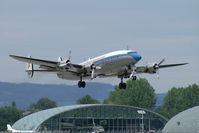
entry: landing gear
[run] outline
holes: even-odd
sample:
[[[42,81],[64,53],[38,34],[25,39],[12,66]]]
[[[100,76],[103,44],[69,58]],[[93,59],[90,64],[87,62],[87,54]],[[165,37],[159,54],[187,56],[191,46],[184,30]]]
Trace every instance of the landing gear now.
[[[126,83],[122,83],[122,81],[119,85],[119,88],[122,89],[126,89]]]
[[[136,80],[138,78],[136,76],[132,76],[132,80]]]
[[[80,76],[80,81],[78,83],[78,87],[81,88],[85,88],[86,84],[85,81],[82,81],[82,76]]]
[[[121,83],[119,84],[119,88],[122,89],[126,89],[126,83],[123,82],[123,78],[121,78]]]
[[[86,84],[85,81],[79,81],[78,83],[78,87],[81,88],[85,88]]]

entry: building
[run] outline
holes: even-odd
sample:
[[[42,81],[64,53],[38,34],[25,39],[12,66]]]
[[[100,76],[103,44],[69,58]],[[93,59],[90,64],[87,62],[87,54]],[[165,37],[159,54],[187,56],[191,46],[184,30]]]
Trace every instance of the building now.
[[[163,130],[163,133],[199,133],[199,106],[197,106],[192,108],[191,108],[184,111],[178,114],[168,121],[168,122],[165,126]]]
[[[29,115],[15,122],[12,128],[18,130],[24,131],[28,130],[35,131],[68,131],[77,133],[78,132],[92,132],[92,130],[104,130],[104,132],[109,132],[120,133],[118,132],[132,133],[141,131],[143,126],[144,131],[148,131],[149,129],[156,130],[162,130],[167,121],[164,117],[152,111],[145,109],[135,107],[131,106],[117,105],[95,104],[86,104],[84,105],[75,105],[59,107],[41,111]],[[138,110],[144,111],[143,117],[138,112]]]

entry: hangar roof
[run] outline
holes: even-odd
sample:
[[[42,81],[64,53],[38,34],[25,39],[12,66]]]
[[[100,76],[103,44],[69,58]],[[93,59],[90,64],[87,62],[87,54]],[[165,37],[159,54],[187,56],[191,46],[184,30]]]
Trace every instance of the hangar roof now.
[[[77,105],[65,106],[49,109],[37,112],[29,115],[21,119],[14,123],[14,126],[13,124],[12,128],[17,130],[21,130],[25,131],[26,130],[35,131],[39,125],[45,121],[46,120],[56,115],[66,111],[72,110],[77,108],[93,106],[94,104],[90,105],[92,104],[85,104],[83,105]]]
[[[123,108],[132,108],[136,110],[140,110],[141,109],[154,115],[161,118],[165,121],[167,121],[164,117],[154,112],[149,110],[136,107],[123,105],[101,104],[86,104],[82,105],[75,105],[65,106],[49,109],[37,112],[24,117],[25,118],[22,118],[13,124],[12,128],[16,130],[27,131],[36,131],[41,124],[47,120],[48,120],[53,117],[62,113],[73,110],[86,107],[86,108],[88,107],[105,106],[112,106]]]
[[[184,111],[178,114],[168,121],[168,122],[165,126],[163,130],[163,133],[199,133],[199,106],[197,106],[192,108],[191,108]]]

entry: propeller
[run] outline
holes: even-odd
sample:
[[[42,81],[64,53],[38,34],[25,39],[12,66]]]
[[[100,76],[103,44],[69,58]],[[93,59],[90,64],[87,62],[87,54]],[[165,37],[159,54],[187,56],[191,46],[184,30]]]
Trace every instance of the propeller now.
[[[92,79],[96,78],[94,77],[94,73],[96,68],[93,63],[91,66],[91,79]]]
[[[72,51],[71,53],[71,49],[69,52],[68,60],[66,60],[67,65],[69,62],[70,64],[71,55]]]
[[[155,70],[159,69],[159,67],[165,60],[166,59],[162,59],[158,64],[156,62],[153,67]]]
[[[164,59],[162,59],[159,63],[154,65],[154,70],[155,68],[157,75],[158,80],[160,76],[159,75],[159,66],[165,61],[165,57]]]
[[[91,78],[92,79],[94,79],[94,70],[96,69],[92,69]]]
[[[159,67],[165,60],[165,58],[161,60],[158,65]]]
[[[58,58],[59,66],[59,67],[63,67],[68,66],[71,64],[70,58],[71,60],[71,51],[69,51],[69,54],[68,59],[64,60],[60,57]]]

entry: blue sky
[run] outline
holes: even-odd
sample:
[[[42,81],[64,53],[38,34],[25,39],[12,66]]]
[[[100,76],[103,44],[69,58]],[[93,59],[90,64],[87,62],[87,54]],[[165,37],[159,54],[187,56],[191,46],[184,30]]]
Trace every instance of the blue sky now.
[[[151,84],[155,89],[157,93],[166,92],[173,86],[179,87],[188,85],[194,83],[199,83],[199,73],[198,69],[199,63],[199,15],[198,0],[193,0],[189,1],[185,0],[169,0],[165,1],[153,0],[128,0],[124,1],[120,0],[76,0],[72,1],[61,0],[57,1],[53,0],[35,0],[33,1],[21,0],[16,1],[0,0],[0,58],[1,62],[0,77],[0,81],[13,82],[21,83],[22,82],[58,84],[62,83],[69,84],[77,84],[74,82],[58,79],[55,74],[46,75],[36,74],[33,79],[27,79],[25,71],[25,63],[16,61],[7,56],[13,54],[25,56],[31,55],[32,57],[53,60],[57,60],[58,56],[68,57],[68,51],[72,50],[72,63],[79,63],[83,60],[116,50],[126,49],[127,44],[130,49],[137,51],[142,55],[142,59],[137,65],[145,65],[149,62],[154,62],[159,61],[163,58],[167,58],[164,63],[172,63],[189,62],[190,65],[173,68],[160,70],[160,79],[156,79],[156,75],[149,75],[143,74],[138,76],[147,78]],[[115,84],[119,84],[120,80],[116,78],[112,79],[96,79],[91,82],[101,82]]]

